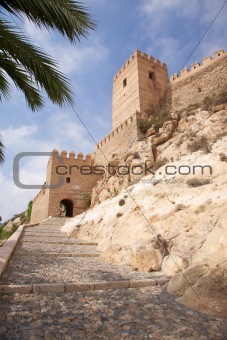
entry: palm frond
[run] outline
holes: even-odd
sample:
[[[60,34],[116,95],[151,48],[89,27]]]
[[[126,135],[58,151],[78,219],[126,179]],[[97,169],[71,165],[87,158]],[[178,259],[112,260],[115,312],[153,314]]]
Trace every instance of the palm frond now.
[[[2,51],[1,57],[3,59],[4,67],[1,64],[1,58],[0,60],[0,67],[4,68],[9,65],[9,57],[6,62],[4,56],[10,56],[11,61],[15,61],[11,65],[13,69],[10,75],[10,68],[8,67],[6,72],[10,76],[14,77],[14,71],[21,72],[23,88],[18,84],[19,78],[12,79],[24,93],[26,95],[24,82],[27,81],[27,88],[32,96],[34,95],[35,86],[43,88],[52,102],[57,104],[60,106],[67,104],[71,106],[74,106],[73,95],[69,81],[62,73],[57,70],[57,63],[41,50],[33,45],[28,41],[25,38],[17,29],[17,28],[11,25],[6,21],[0,19],[0,51]],[[36,105],[38,103],[31,96],[31,102],[29,102],[30,95],[29,94],[26,98],[30,107],[37,108],[41,107],[40,104]],[[27,72],[26,79],[25,78],[25,71]],[[18,67],[14,68],[17,63]]]
[[[1,139],[1,134],[0,137],[0,163],[1,165],[4,161],[4,146]]]
[[[3,69],[2,70],[0,66],[0,100],[1,102],[2,100],[2,94],[3,96],[6,100],[10,99],[10,85],[8,81],[5,73]],[[1,65],[1,59],[0,61],[0,65]]]
[[[26,16],[31,21],[40,27],[57,30],[63,35],[67,36],[71,42],[75,42],[76,40],[80,40],[80,36],[86,37],[90,30],[94,30],[96,28],[96,24],[92,17],[89,13],[87,8],[77,1],[71,0],[37,0],[33,1],[11,0],[1,0],[0,4],[4,9],[13,14],[21,17]]]
[[[33,86],[33,83],[27,72],[19,65],[5,54],[1,52],[0,53],[0,64],[1,66],[12,80],[13,80],[17,88],[21,90],[24,94],[28,105],[31,109],[32,111],[36,111],[42,108],[43,104],[43,101],[41,95],[40,95],[38,90]]]

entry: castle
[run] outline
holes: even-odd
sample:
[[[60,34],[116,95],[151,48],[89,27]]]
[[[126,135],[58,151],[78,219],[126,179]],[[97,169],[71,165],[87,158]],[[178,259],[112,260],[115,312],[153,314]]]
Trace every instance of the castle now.
[[[34,199],[31,218],[31,223],[37,223],[51,216],[74,216],[83,212],[87,209],[91,193],[98,180],[102,178],[102,172],[98,169],[98,165],[106,166],[111,160],[114,154],[122,156],[133,142],[139,140],[140,136],[138,124],[142,114],[154,114],[163,107],[174,111],[184,109],[190,104],[201,102],[205,97],[218,92],[226,85],[227,61],[227,53],[222,49],[214,53],[213,59],[209,56],[203,59],[201,65],[197,62],[191,65],[191,69],[184,68],[179,74],[175,74],[168,79],[167,65],[152,57],[137,50],[130,57],[114,77],[113,82],[112,111],[112,131],[97,144],[95,152],[84,157],[83,154],[70,152],[68,156],[66,151],[59,152],[54,149],[48,163],[47,168],[46,184]],[[61,185],[57,185],[60,179]]]

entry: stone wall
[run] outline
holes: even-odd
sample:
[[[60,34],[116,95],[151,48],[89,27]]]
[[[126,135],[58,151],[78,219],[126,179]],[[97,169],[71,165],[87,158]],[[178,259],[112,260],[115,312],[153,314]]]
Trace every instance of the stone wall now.
[[[213,60],[210,56],[203,59],[202,66],[197,62],[191,65],[191,70],[189,71],[185,69],[181,71],[181,75],[180,77],[176,74],[170,78],[171,85],[169,88],[167,95],[167,104],[174,110],[180,110],[187,107],[188,105],[200,102],[207,96],[209,96],[213,93],[217,93],[226,87],[227,81],[227,53],[222,50],[216,52]]]
[[[146,111],[152,112],[154,108],[159,100],[163,95],[165,91],[165,88],[168,82],[168,76],[166,64],[162,64],[158,59],[156,60],[151,56],[136,50],[132,56],[126,62],[114,77],[113,86],[112,111],[112,129],[115,129],[132,116],[135,111],[143,112]]]
[[[33,201],[32,212],[31,216],[30,223],[39,223],[39,222],[48,218],[48,212],[49,194],[49,190],[47,190],[43,188],[38,194]]]
[[[113,153],[118,155],[122,156],[126,153],[128,149],[134,142],[138,140],[138,127],[137,125],[140,118],[140,112],[135,112],[132,116],[115,129],[109,134],[100,142],[96,145],[95,160],[95,164],[98,165],[102,164],[106,165],[111,161]]]
[[[94,173],[94,161],[89,153],[84,160],[83,154],[79,153],[76,158],[74,152],[70,152],[68,157],[66,151],[62,151],[60,155],[57,150],[53,150],[52,155],[49,160],[47,170],[46,185],[54,186],[49,189],[44,187],[34,199],[31,220],[32,223],[41,221],[49,216],[55,217],[59,215],[59,205],[62,200],[67,200],[68,203],[72,204],[72,217],[83,212],[87,209],[84,198],[87,195],[91,196],[92,189],[101,177],[100,175]],[[62,185],[55,188],[54,187],[60,180],[62,180]]]

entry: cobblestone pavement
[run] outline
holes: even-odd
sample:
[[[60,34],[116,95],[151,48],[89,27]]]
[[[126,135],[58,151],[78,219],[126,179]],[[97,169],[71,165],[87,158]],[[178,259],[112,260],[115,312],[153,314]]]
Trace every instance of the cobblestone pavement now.
[[[0,339],[91,339],[213,339],[227,339],[227,320],[213,318],[205,314],[197,312],[177,302],[172,295],[162,292],[162,287],[156,286],[138,289],[114,289],[83,292],[61,293],[45,293],[0,295],[1,312],[0,317]],[[97,258],[73,258],[61,257],[19,256],[14,254],[6,271],[1,279],[1,284],[16,284],[46,282],[54,283],[69,282],[86,282],[108,280],[144,279],[157,277],[154,273],[142,273],[134,271],[128,266],[120,266],[107,263]],[[50,222],[25,230],[25,234],[34,233],[34,239],[40,238],[35,233],[46,233],[46,242],[53,237],[48,236],[52,229],[56,236],[60,236],[60,226],[55,226],[57,221]],[[16,252],[29,252],[34,250],[40,252],[59,252],[59,245],[34,243],[34,249],[31,244],[23,241],[17,247]],[[67,248],[70,253],[72,248],[74,252],[81,253],[94,250],[94,246],[80,245]]]

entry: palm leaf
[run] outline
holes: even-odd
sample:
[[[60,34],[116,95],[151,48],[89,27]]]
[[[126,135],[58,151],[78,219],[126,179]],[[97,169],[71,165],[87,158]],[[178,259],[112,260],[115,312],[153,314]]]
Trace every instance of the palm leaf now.
[[[74,105],[72,91],[69,82],[65,76],[56,69],[57,63],[41,50],[25,40],[24,36],[17,30],[17,28],[11,25],[6,21],[0,19],[0,51],[3,51],[0,55],[0,69],[2,67],[24,93],[30,107],[34,110],[40,108],[41,101],[37,98],[38,90],[36,92],[36,97],[39,103],[34,99],[34,94],[35,87],[39,87],[45,89],[46,92],[51,101],[61,106],[65,104],[72,106]],[[8,57],[7,62],[4,56],[10,56],[10,59],[15,63],[11,63],[12,68],[16,63],[18,66],[17,70],[14,68],[10,74],[10,68],[5,69],[6,66],[10,66]],[[17,72],[21,71],[23,86],[21,87],[18,82],[19,78],[13,78],[16,70]],[[29,91],[28,96],[24,90],[26,89],[24,81],[27,81],[27,88]],[[28,73],[25,79],[25,71]],[[31,94],[31,102],[29,100]],[[2,91],[1,86],[0,91]]]
[[[10,99],[10,85],[7,79],[6,74],[3,70],[2,71],[0,67],[0,101],[2,101],[2,99],[1,92],[3,96],[6,99]],[[0,64],[1,66],[1,62],[0,60]]]
[[[1,165],[4,161],[4,145],[2,144],[1,135],[0,136],[0,163]]]
[[[13,80],[17,88],[21,90],[24,94],[27,102],[30,108],[34,111],[39,109],[43,107],[43,102],[42,98],[39,93],[39,92],[33,85],[33,83],[27,72],[19,65],[11,59],[5,54],[1,52],[0,53],[0,64],[1,66],[12,80]]]
[[[58,30],[61,34],[65,35],[73,42],[80,39],[81,36],[87,37],[89,31],[95,29],[96,25],[92,17],[88,12],[88,9],[79,2],[72,0],[37,0],[33,1],[11,0],[2,0],[0,3],[1,6],[11,13],[22,18],[25,16],[31,21],[40,27],[44,27],[48,29],[54,29]]]

